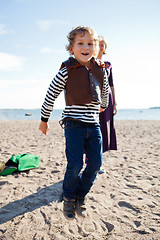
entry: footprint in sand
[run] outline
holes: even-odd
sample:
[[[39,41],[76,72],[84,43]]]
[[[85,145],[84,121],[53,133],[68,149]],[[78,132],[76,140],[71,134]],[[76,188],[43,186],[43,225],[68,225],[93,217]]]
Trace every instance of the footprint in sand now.
[[[83,219],[83,218],[76,217],[76,219],[70,223],[71,222],[66,223],[63,228],[64,232],[70,235],[70,237],[74,237],[74,235],[78,233],[80,239],[83,237],[89,237],[88,239],[92,239],[90,237],[91,237],[94,239],[96,239],[97,235],[99,235],[99,237],[106,236],[113,231],[114,227],[115,226],[109,223],[104,219],[97,219],[97,221],[94,221],[92,217],[88,215],[87,217]]]
[[[121,207],[125,207],[134,211],[137,213],[140,213],[140,211],[131,205],[131,204],[124,201],[121,201],[117,204]]]
[[[105,235],[109,233],[114,230],[114,226],[115,225],[111,224],[104,219],[102,218],[96,221],[92,221],[94,220],[90,218],[87,219],[87,218],[83,221],[82,228],[82,229],[85,234],[94,233],[94,232],[97,233]]]
[[[136,226],[137,227],[138,227],[142,224],[138,221],[134,221],[134,223]]]

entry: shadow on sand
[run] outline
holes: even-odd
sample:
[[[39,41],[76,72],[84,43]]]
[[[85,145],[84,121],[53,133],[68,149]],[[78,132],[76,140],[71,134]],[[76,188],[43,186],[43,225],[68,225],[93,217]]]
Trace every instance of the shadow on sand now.
[[[13,219],[15,217],[24,214],[28,212],[31,212],[43,206],[48,206],[53,202],[58,202],[62,201],[62,185],[63,181],[61,181],[59,182],[44,188],[38,190],[37,192],[30,195],[19,200],[14,201],[6,205],[0,209],[0,224],[2,224]]]

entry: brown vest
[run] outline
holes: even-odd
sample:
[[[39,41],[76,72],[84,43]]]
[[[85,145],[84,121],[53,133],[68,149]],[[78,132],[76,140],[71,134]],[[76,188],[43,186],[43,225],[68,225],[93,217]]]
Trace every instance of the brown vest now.
[[[71,57],[67,60],[68,61],[63,62],[60,69],[61,69],[65,66],[66,66],[68,73],[68,78],[66,83],[65,92],[65,97],[66,105],[82,105],[92,103],[90,102],[95,101],[99,103],[101,102],[101,93],[102,91],[104,78],[105,70],[102,65],[98,65],[98,63],[93,59],[91,59],[92,65],[91,69],[89,70],[84,66],[79,63],[75,58]]]

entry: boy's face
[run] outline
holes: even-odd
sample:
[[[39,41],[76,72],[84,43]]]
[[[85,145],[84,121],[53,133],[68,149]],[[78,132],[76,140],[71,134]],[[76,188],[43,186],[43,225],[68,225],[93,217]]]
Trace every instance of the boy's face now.
[[[94,42],[92,36],[87,32],[86,31],[84,35],[80,33],[75,36],[75,39],[73,45],[70,49],[70,51],[75,57],[79,63],[85,66],[87,66],[90,60],[93,56],[94,52]]]

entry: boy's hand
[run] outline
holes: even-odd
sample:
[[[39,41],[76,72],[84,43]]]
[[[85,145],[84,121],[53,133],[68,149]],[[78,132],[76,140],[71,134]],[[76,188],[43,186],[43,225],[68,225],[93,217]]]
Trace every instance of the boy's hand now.
[[[49,130],[49,126],[48,122],[44,122],[42,120],[39,126],[39,130],[42,131],[43,134],[47,135],[47,133]]]

